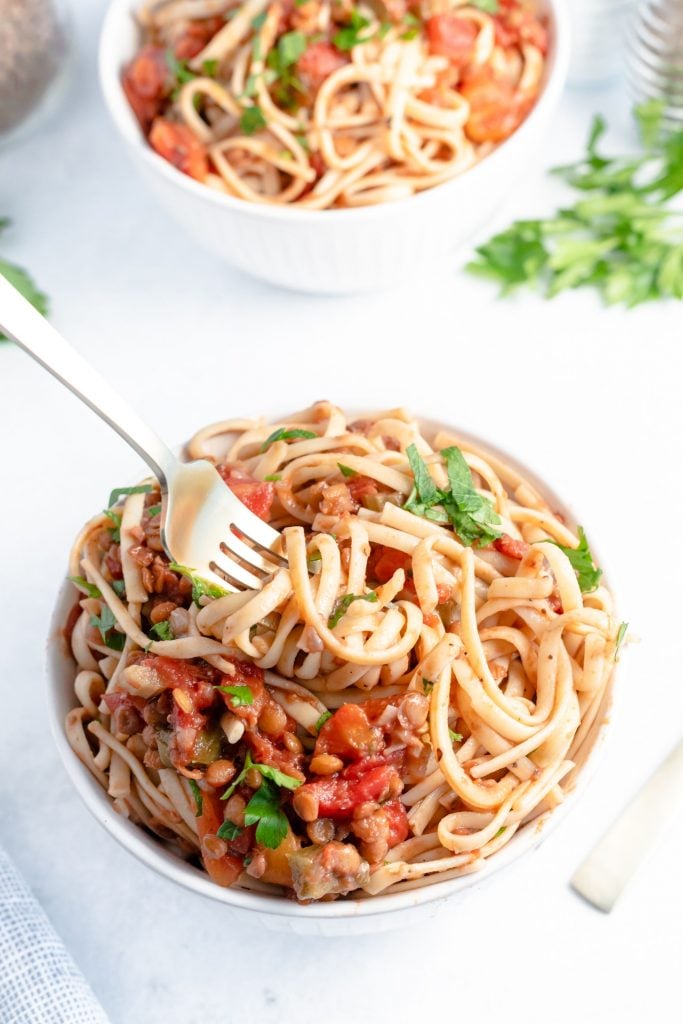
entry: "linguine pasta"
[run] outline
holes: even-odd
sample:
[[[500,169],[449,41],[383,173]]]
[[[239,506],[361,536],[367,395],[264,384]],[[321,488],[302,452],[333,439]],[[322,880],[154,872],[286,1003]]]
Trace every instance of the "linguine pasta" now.
[[[364,206],[403,198],[448,181],[474,164],[515,131],[536,102],[541,86],[548,40],[545,24],[532,0],[327,0],[158,0],[143,7],[139,16],[145,43],[123,73],[123,88],[153,148],[180,170],[218,191],[257,203],[292,204],[309,209]]]
[[[281,532],[287,567],[274,566],[260,591],[227,592],[168,562],[160,540],[161,501],[156,483],[125,489],[121,501],[85,526],[72,550],[70,574],[80,592],[66,628],[77,667],[74,683],[77,702],[65,725],[72,748],[108,793],[117,811],[172,844],[179,854],[202,864],[216,883],[293,893],[301,900],[377,894],[474,872],[516,835],[562,802],[602,715],[621,631],[585,540],[513,466],[446,431],[427,436],[403,409],[390,410],[353,422],[327,401],[273,425],[259,420],[226,421],[201,430],[187,445],[188,458],[211,458],[239,498]]]

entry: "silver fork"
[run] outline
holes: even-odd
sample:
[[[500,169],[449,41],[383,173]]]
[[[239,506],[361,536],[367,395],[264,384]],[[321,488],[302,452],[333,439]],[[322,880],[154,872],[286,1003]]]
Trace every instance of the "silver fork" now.
[[[281,535],[249,510],[231,491],[212,464],[205,459],[183,464],[126,402],[7,280],[0,275],[0,328],[110,426],[143,458],[159,481],[162,494],[162,542],[170,559],[189,568],[199,576],[228,589],[261,588],[265,579],[279,567],[288,564],[280,553]]]

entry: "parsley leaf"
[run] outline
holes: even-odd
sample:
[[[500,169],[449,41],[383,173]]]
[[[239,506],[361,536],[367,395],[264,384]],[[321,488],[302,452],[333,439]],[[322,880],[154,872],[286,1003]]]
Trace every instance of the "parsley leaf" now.
[[[450,490],[440,490],[433,481],[426,464],[420,455],[414,443],[405,450],[414,478],[414,487],[403,507],[414,514],[441,523],[450,522],[461,541],[468,546],[476,542],[480,546],[485,546],[500,536],[500,519],[489,499],[479,494],[473,486],[470,470],[459,448],[455,446],[442,450],[441,454],[445,461]]]
[[[249,136],[266,127],[267,122],[261,109],[258,105],[253,105],[245,109],[240,118],[240,128],[243,133]]]
[[[146,509],[147,515],[151,518],[155,518],[160,512],[162,507],[160,503],[155,505],[150,506]]]
[[[169,620],[163,620],[153,626],[150,630],[150,634],[162,641],[169,641],[175,639],[175,637]]]
[[[294,778],[268,765],[253,762],[249,751],[247,753],[244,764],[241,771],[220,799],[227,800],[232,794],[240,783],[244,780],[250,769],[254,768],[258,770],[264,778],[270,779],[278,785],[288,789],[294,789],[301,785],[300,780]]]
[[[463,735],[454,731],[449,728],[448,733],[451,742],[461,742],[463,739]]]
[[[197,75],[190,70],[186,62],[178,59],[170,48],[165,51],[165,58],[167,66],[174,82],[171,94],[171,98],[175,100],[177,97],[183,84],[192,81],[198,77]]]
[[[121,528],[122,514],[108,509],[104,511],[104,515],[110,520],[113,525],[108,528],[115,543],[120,543],[121,539],[120,528]]]
[[[214,688],[230,696],[230,703],[233,708],[238,708],[244,706],[252,705],[254,700],[252,691],[250,687],[246,685],[219,685]]]
[[[46,295],[42,293],[26,270],[0,258],[0,274],[30,302],[38,312],[45,316],[48,311],[48,301]],[[4,227],[9,223],[6,219],[0,223],[0,227]],[[0,332],[0,340],[7,340],[7,336]]]
[[[314,432],[302,429],[296,429],[288,430],[284,428],[279,428],[272,433],[261,446],[260,451],[261,453],[265,452],[270,445],[275,442],[281,440],[308,439],[315,439],[318,435]]]
[[[172,571],[185,576],[191,580],[192,584],[192,597],[195,604],[200,605],[201,598],[208,597],[215,599],[225,596],[228,592],[218,585],[210,582],[195,574],[193,570],[172,561],[167,567]]]
[[[68,578],[75,586],[84,591],[89,597],[98,599],[102,597],[101,592],[98,587],[91,583],[81,576],[69,576]]]
[[[625,638],[628,628],[628,622],[622,622],[619,627],[616,639],[614,655],[614,660],[616,660],[621,646]]]
[[[195,809],[196,818],[197,817],[201,816],[203,809],[203,797],[202,792],[196,781],[193,779],[187,779],[194,798],[196,811]]]
[[[497,14],[499,11],[499,0],[469,0],[470,5],[486,13],[493,14]]]
[[[240,834],[241,836],[243,829],[232,822],[225,820],[218,830],[216,834],[219,838],[229,841],[236,839]]]
[[[306,50],[307,42],[305,35],[299,31],[291,31],[286,33],[279,38],[277,46],[278,64],[278,69],[284,69],[296,63]]]
[[[246,807],[244,813],[245,826],[257,825],[255,836],[256,840],[264,846],[271,849],[276,849],[287,835],[288,829],[288,821],[280,806],[279,792],[275,786],[265,778],[261,785],[254,793]]]
[[[108,507],[111,509],[118,501],[120,497],[125,495],[144,494],[150,493],[153,489],[152,485],[138,485],[138,486],[118,488],[114,489],[109,496]]]
[[[282,479],[282,475],[277,473],[273,474],[270,474],[263,479],[267,482],[277,482]]]
[[[316,722],[314,726],[314,730],[317,735],[323,726],[332,716],[332,711],[324,711]]]
[[[335,33],[332,40],[335,47],[342,51],[348,51],[361,43],[366,42],[372,37],[363,32],[370,24],[369,19],[365,18],[355,6],[350,10],[350,19],[349,24]]]
[[[432,691],[435,684],[434,681],[424,678],[422,680],[423,692],[427,695],[431,694]]]
[[[202,62],[202,70],[204,75],[208,77],[215,77],[218,71],[219,61],[216,59],[207,59]]]
[[[606,157],[599,148],[607,127],[601,115],[594,118],[582,160],[552,170],[583,196],[548,218],[517,221],[476,249],[476,259],[466,266],[470,272],[499,282],[503,296],[520,286],[531,286],[549,299],[565,290],[586,286],[597,288],[606,304],[622,304],[629,308],[644,302],[664,298],[683,298],[683,231],[678,212],[669,207],[666,202],[683,190],[683,129],[668,131],[663,128],[661,102],[648,101],[633,110],[639,125],[643,151],[620,157]]]
[[[106,646],[113,650],[119,651],[123,650],[126,638],[124,634],[115,630],[116,620],[114,615],[107,604],[101,610],[100,616],[94,615],[90,616],[90,625],[98,629],[100,633],[102,641]]]
[[[548,541],[562,550],[569,560],[577,575],[580,589],[582,593],[588,593],[596,589],[603,571],[595,566],[583,528],[579,526],[577,530],[579,538],[579,545],[575,548],[564,546],[555,541]]]
[[[125,595],[125,582],[122,578],[121,580],[115,580],[111,581],[111,586],[114,591],[118,597],[123,598]]]
[[[349,467],[341,463],[337,463],[339,469],[343,476],[349,478],[357,475],[357,472]]]
[[[328,620],[328,628],[333,629],[345,614],[352,603],[358,600],[364,600],[375,604],[378,600],[377,595],[373,590],[366,594],[348,594],[344,596],[337,601],[334,609]]]

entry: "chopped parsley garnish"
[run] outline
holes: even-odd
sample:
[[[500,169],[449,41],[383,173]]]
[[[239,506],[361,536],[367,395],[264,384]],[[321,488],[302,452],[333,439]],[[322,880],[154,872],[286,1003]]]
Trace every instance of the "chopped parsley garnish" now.
[[[149,518],[153,518],[157,516],[160,512],[162,507],[160,503],[155,505],[150,506],[146,509],[147,515],[148,513]]]
[[[294,429],[288,430],[284,428],[279,428],[271,434],[261,446],[260,451],[262,453],[266,451],[270,445],[280,440],[313,439],[319,436],[314,432],[303,429]]]
[[[225,596],[229,592],[218,585],[210,582],[197,575],[194,574],[194,570],[174,562],[170,562],[168,568],[172,571],[185,576],[191,580],[192,584],[192,598],[195,604],[199,606],[203,597],[209,597],[213,599],[219,598]]]
[[[111,581],[111,586],[114,591],[119,598],[123,598],[125,595],[125,582],[122,578],[121,580],[115,580]]]
[[[267,17],[267,11],[263,11],[252,19],[251,26],[255,31],[259,31],[263,26]]]
[[[314,730],[317,735],[323,726],[332,716],[332,711],[326,711],[320,715],[314,726]]]
[[[339,469],[343,476],[348,478],[357,475],[357,472],[351,468],[341,463],[337,463]]]
[[[404,15],[403,24],[407,26],[400,38],[407,41],[414,39],[419,34],[421,27],[421,21],[416,15],[409,11]]]
[[[143,494],[150,493],[153,489],[152,485],[147,484],[130,487],[117,488],[112,491],[109,497],[108,506],[111,509],[118,502],[119,498],[125,495]]]
[[[333,37],[332,41],[335,47],[342,51],[349,51],[354,47],[360,43],[367,42],[370,37],[365,34],[362,39],[361,36],[370,24],[369,19],[365,18],[355,6],[350,10],[350,21],[348,25],[338,31]]]
[[[504,826],[500,828],[499,829],[493,838],[495,839],[499,837],[503,834],[504,834],[506,830],[506,826]]]
[[[278,71],[283,70],[296,63],[306,50],[307,46],[307,40],[304,34],[299,31],[290,31],[279,38],[276,51],[278,66],[274,69]]]
[[[195,73],[191,71],[186,62],[178,59],[171,49],[165,50],[165,57],[166,63],[174,81],[171,96],[174,101],[177,97],[183,84],[192,81],[198,77]]]
[[[256,104],[245,109],[240,118],[240,128],[244,135],[252,135],[257,131],[265,128],[267,123],[261,108]]]
[[[276,473],[268,475],[263,479],[267,482],[279,482],[282,478],[281,474]]]
[[[373,590],[366,594],[348,594],[344,596],[337,601],[334,609],[328,620],[328,628],[333,629],[345,614],[352,603],[358,600],[363,600],[375,604],[378,600],[378,596]]]
[[[175,639],[175,637],[169,620],[163,620],[153,626],[150,630],[150,634],[162,641],[169,641]]]
[[[468,546],[476,542],[480,546],[486,546],[501,535],[500,520],[490,500],[477,492],[473,485],[470,470],[459,448],[454,446],[440,451],[446,465],[449,483],[449,490],[440,490],[433,481],[426,464],[420,455],[414,443],[405,450],[414,478],[414,488],[403,507],[414,514],[441,523],[450,522],[461,541]]]
[[[233,822],[225,820],[218,830],[216,834],[218,837],[224,840],[230,841],[235,839],[241,835],[243,830]]]
[[[475,250],[478,257],[466,267],[472,272],[500,283],[502,296],[525,284],[550,299],[562,291],[584,287],[596,287],[606,304],[621,304],[629,308],[644,302],[665,298],[683,299],[683,235],[679,210],[670,207],[669,200],[683,190],[683,129],[667,130],[662,121],[662,103],[651,100],[635,108],[643,148],[640,153],[621,157],[606,157],[597,148],[607,126],[601,116],[595,116],[582,161],[553,170],[580,194],[573,205],[562,208],[548,218],[519,220]]]
[[[46,295],[40,291],[28,273],[22,268],[0,258],[0,274],[30,302],[38,312],[45,316],[48,311],[48,301]],[[0,232],[9,226],[10,222],[8,218],[0,218]],[[0,341],[7,340],[7,336],[0,332]]]
[[[434,681],[424,678],[422,680],[423,692],[427,695],[431,694],[434,686]]]
[[[204,75],[208,77],[213,77],[217,74],[219,63],[218,59],[210,59],[202,61],[202,70]]]
[[[448,733],[450,739],[452,743],[457,742],[462,742],[463,738],[462,734],[454,731],[449,728]]]
[[[486,13],[493,14],[497,14],[499,10],[499,0],[469,0],[470,5]]]
[[[256,841],[269,849],[276,849],[287,835],[288,829],[288,821],[280,805],[280,797],[276,785],[264,778],[262,784],[254,793],[244,811],[244,820],[246,826],[257,825],[255,835]]]
[[[114,629],[116,622],[115,616],[109,607],[106,605],[102,608],[100,616],[94,615],[90,615],[90,625],[98,629],[100,633],[102,641],[106,646],[113,650],[119,651],[123,650],[126,638],[124,634],[119,632]]]
[[[102,597],[101,592],[98,587],[91,583],[81,576],[69,576],[68,578],[75,586],[84,591],[89,597],[98,599]]]
[[[115,512],[109,509],[104,510],[104,515],[110,520],[113,525],[108,528],[114,542],[119,544],[121,540],[121,535],[120,533],[122,517],[121,513]]]
[[[628,622],[622,622],[619,627],[616,639],[614,655],[614,659],[616,660],[619,653],[620,648],[625,638],[627,632],[628,626]]]
[[[239,774],[223,795],[221,796],[221,800],[227,800],[232,794],[240,783],[244,780],[250,769],[254,768],[258,770],[265,779],[269,779],[279,786],[289,789],[295,789],[301,785],[301,781],[290,776],[271,766],[254,762],[252,761],[250,752],[247,752],[243,768]]]
[[[217,685],[216,689],[225,694],[229,695],[230,699],[229,703],[234,708],[252,705],[254,700],[252,691],[250,687],[246,685]]]
[[[193,779],[189,779],[188,782],[194,798],[195,804],[195,813],[196,817],[201,816],[203,809],[203,797],[202,792],[196,781]]]
[[[576,572],[581,593],[588,593],[594,591],[597,587],[603,571],[595,566],[583,528],[579,526],[577,530],[580,542],[576,548],[568,547],[551,540],[549,542],[560,548],[567,557]]]

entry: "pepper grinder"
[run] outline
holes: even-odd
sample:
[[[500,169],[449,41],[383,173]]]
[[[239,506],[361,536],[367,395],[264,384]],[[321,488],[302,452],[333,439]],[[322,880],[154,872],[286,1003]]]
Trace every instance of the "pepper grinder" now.
[[[626,48],[626,69],[629,91],[634,102],[639,103],[649,100],[661,100],[664,104],[663,116],[669,123],[680,125],[683,121],[683,0],[639,0],[627,29]]]

